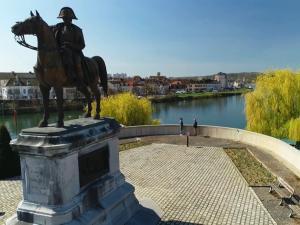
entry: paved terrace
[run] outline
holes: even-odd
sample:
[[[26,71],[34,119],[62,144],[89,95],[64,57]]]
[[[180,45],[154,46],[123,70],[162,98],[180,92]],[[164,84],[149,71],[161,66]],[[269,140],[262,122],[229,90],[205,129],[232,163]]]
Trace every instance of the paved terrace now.
[[[160,144],[153,144],[151,145],[142,147],[127,151],[121,152],[121,167],[128,181],[135,185],[138,199],[149,198],[159,205],[163,213],[161,224],[197,225],[200,224],[225,224],[266,225],[276,224],[256,195],[254,191],[250,188],[235,166],[223,150],[222,148],[214,147],[188,147],[180,145]]]
[[[130,150],[121,152],[120,157],[121,169],[128,181],[136,187],[136,194],[139,200],[148,199],[153,200],[161,210],[162,214],[162,224],[194,225],[205,224],[276,224],[266,209],[253,190],[246,182],[232,162],[220,147],[200,146],[187,147],[183,145],[158,143]],[[21,181],[0,181],[0,210],[6,213],[0,224],[15,211],[17,205],[21,198]],[[210,139],[212,145],[218,143],[224,146],[226,143]],[[183,142],[184,138],[178,136],[173,138],[174,142],[179,141]],[[173,140],[169,136],[168,140]]]

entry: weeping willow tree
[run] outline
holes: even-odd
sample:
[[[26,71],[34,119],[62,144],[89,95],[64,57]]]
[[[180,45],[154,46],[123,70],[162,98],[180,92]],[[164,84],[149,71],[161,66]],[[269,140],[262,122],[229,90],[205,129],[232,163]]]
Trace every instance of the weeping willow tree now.
[[[247,124],[247,129],[253,131],[280,138],[290,137],[294,141],[300,141],[300,122],[298,118],[300,115],[300,73],[289,70],[272,70],[274,71],[269,71],[258,77],[256,83],[256,88],[253,92],[246,94],[246,104],[245,109]]]
[[[140,125],[159,124],[159,120],[152,120],[152,108],[151,103],[148,99],[144,98],[139,98],[132,93],[126,92],[128,93],[123,93],[115,95],[110,96],[101,100],[101,117],[113,117],[120,123],[129,126],[136,125]],[[93,105],[92,115],[94,115],[96,106],[94,101],[92,107]]]
[[[290,121],[289,132],[289,138],[292,140],[296,141],[296,146],[299,150],[300,148],[300,118],[296,118],[298,119],[293,119]]]

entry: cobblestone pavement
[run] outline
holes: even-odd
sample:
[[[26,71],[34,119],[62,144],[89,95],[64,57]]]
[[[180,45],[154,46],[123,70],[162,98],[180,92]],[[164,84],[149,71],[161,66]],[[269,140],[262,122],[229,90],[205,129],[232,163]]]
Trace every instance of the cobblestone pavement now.
[[[21,183],[19,180],[8,180],[4,181],[0,181],[0,213],[5,212],[4,216],[0,218],[0,224],[4,224],[5,220],[9,217],[15,213],[17,206],[21,199],[22,194]]]
[[[255,225],[276,224],[270,215],[264,207],[254,192],[248,185],[232,162],[221,148],[211,147],[206,147],[200,148],[166,144],[154,144],[119,153],[120,157],[121,168],[127,179],[131,183],[136,187],[136,194],[139,199],[151,199],[164,211],[161,224],[195,225],[204,224],[222,224],[227,225],[232,224]]]
[[[251,224],[255,225],[276,224],[257,197],[253,190],[249,187],[244,179],[231,161],[221,148],[213,147],[206,147],[200,148],[166,144],[153,144],[120,153],[120,167],[129,182],[135,186],[138,199],[151,199],[162,209],[163,215],[161,225],[173,224],[180,225],[192,225],[209,224],[213,225],[222,224],[244,224],[246,225]],[[6,212],[5,216],[0,220],[0,224],[4,224],[5,219],[13,214],[21,197],[21,185],[20,181],[0,181],[0,212]]]

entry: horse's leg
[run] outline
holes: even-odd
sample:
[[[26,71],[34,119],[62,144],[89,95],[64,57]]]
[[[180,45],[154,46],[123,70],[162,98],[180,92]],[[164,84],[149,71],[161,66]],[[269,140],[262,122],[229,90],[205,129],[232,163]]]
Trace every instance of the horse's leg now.
[[[39,123],[39,127],[46,127],[48,126],[49,112],[49,97],[50,87],[47,87],[40,85],[40,89],[42,94],[43,101],[43,105],[44,111],[43,118]]]
[[[57,102],[58,117],[58,121],[57,122],[56,127],[63,127],[64,125],[64,120],[63,122],[64,117],[63,106],[63,89],[62,87],[58,87],[54,89],[56,94]]]
[[[100,119],[100,103],[101,95],[96,82],[92,84],[91,87],[93,93],[95,97],[96,103],[96,114],[94,115],[94,119]]]
[[[89,91],[86,86],[83,86],[79,88],[79,91],[84,95],[87,102],[88,110],[85,114],[84,112],[84,117],[86,118],[91,117],[92,106],[91,103],[91,95]]]

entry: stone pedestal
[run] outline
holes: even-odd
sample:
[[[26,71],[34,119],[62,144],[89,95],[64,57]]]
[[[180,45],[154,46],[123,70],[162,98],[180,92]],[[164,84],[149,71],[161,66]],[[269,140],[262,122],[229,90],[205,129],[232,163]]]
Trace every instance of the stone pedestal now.
[[[18,206],[16,215],[9,219],[6,224],[48,224],[55,225],[62,224],[107,225],[156,224],[159,219],[154,211],[141,206],[134,195],[134,187],[125,181],[123,174],[119,171],[119,148],[117,135],[120,128],[119,124],[113,119],[106,118],[102,120],[82,119],[66,121],[64,128],[49,127],[45,128],[32,128],[23,130],[16,140],[11,143],[14,150],[20,152],[23,192],[23,199]]]

